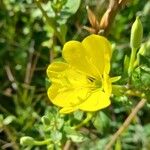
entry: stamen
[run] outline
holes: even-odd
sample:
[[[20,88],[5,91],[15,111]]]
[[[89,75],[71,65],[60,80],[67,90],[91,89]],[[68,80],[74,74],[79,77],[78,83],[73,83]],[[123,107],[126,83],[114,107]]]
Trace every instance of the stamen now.
[[[94,82],[96,79],[92,77],[88,76],[90,77],[87,77],[90,82]]]

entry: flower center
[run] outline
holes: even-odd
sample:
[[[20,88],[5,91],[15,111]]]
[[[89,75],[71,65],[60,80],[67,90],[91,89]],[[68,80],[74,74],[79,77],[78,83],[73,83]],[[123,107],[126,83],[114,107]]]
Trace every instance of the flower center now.
[[[102,86],[102,81],[100,80],[95,80],[95,82],[94,83],[97,88],[101,88]]]
[[[94,87],[98,88],[102,88],[102,80],[100,79],[96,79],[92,77],[88,77],[88,79],[90,83],[90,84],[94,85]]]

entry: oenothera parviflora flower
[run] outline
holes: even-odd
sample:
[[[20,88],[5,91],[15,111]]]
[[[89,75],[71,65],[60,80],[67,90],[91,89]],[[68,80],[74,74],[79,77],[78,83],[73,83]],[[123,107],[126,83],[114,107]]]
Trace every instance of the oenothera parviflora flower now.
[[[85,38],[82,42],[74,41],[70,41],[65,44],[62,51],[62,55],[65,61],[66,62],[54,62],[49,65],[47,69],[47,74],[52,83],[48,90],[48,96],[52,103],[63,108],[59,111],[62,113],[69,113],[79,109],[85,111],[96,111],[104,108],[110,105],[110,97],[112,89],[111,84],[111,80],[109,76],[110,68],[110,61],[112,52],[111,51],[111,46],[108,40],[101,36],[93,34]]]

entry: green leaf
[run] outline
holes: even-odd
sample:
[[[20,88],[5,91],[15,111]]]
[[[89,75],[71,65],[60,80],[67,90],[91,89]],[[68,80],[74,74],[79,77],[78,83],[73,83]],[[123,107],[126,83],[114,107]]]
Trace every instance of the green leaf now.
[[[147,135],[145,136],[150,136],[150,122],[148,125],[147,123],[144,127],[144,133]]]
[[[57,129],[61,129],[63,127],[64,121],[62,118],[58,118],[56,119]]]
[[[51,132],[51,137],[52,141],[56,143],[60,141],[62,138],[62,133],[56,130],[55,130]]]
[[[35,142],[33,138],[28,136],[24,136],[26,137],[22,137],[20,140],[20,144],[23,145],[34,145],[34,141]]]
[[[112,85],[112,93],[117,96],[122,96],[122,95],[126,89],[126,87],[125,86],[117,85]]]
[[[42,123],[47,126],[51,125],[50,124],[50,120],[47,116],[43,116],[41,119]]]
[[[140,72],[142,72],[141,79],[142,83],[144,84],[145,88],[149,88],[150,84],[150,72],[147,72],[143,70]]]
[[[135,85],[133,86],[139,90],[144,90],[144,91],[148,89],[150,89],[149,86],[150,88],[150,68],[146,66],[141,66],[137,68],[136,68],[133,73],[132,76],[132,85]]]
[[[131,82],[134,87],[136,88],[140,88],[141,84],[141,72],[140,67],[139,67],[135,69],[132,74],[132,79],[131,77],[132,81]]]
[[[68,18],[74,14],[75,14],[79,7],[81,2],[81,0],[67,0],[66,4],[63,6],[61,12],[60,10],[60,14],[57,19],[59,24],[65,24]]]
[[[149,66],[150,62],[150,57],[141,55],[139,55],[140,65],[149,67],[150,65]]]
[[[7,117],[3,120],[3,124],[6,125],[7,125],[14,121],[16,118],[17,117],[11,115]]]
[[[83,111],[75,111],[74,113],[74,117],[75,119],[80,121],[83,117],[83,113],[84,115]]]
[[[78,9],[80,5],[81,1],[82,0],[67,0],[67,4],[66,2],[64,9],[63,8],[63,12],[66,12],[72,14],[76,13],[76,12]]]
[[[101,133],[104,133],[107,128],[108,130],[109,123],[110,125],[110,120],[106,114],[104,112],[100,111],[99,111],[96,116],[93,122],[94,127]]]
[[[80,133],[68,126],[67,125],[64,129],[64,130],[66,134],[67,138],[71,139],[73,142],[78,142],[76,143],[82,142],[86,140],[86,137],[85,137]]]
[[[72,134],[66,136],[69,138],[74,142],[79,143],[85,141],[85,138],[82,134],[76,133]]]

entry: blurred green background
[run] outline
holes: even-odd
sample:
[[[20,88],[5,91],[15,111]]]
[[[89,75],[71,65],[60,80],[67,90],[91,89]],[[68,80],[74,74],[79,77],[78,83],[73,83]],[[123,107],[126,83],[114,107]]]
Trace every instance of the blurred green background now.
[[[87,125],[87,128],[84,128],[81,133],[64,129],[64,127],[67,123],[68,119],[73,124],[80,123],[85,114],[81,111],[65,116],[58,115],[58,109],[53,106],[48,99],[47,94],[47,88],[49,84],[46,77],[46,68],[53,59],[61,59],[61,50],[64,43],[69,40],[81,40],[86,36],[90,34],[82,28],[85,25],[90,26],[87,15],[86,7],[88,4],[99,20],[106,9],[109,2],[108,0],[50,0],[41,0],[40,4],[32,0],[0,0],[0,84],[1,82],[0,91],[0,149],[17,150],[29,150],[62,149],[63,146],[68,139],[73,140],[71,150],[77,149],[82,150],[100,150],[106,142],[108,137],[115,132],[128,115],[135,103],[134,98],[131,99],[123,95],[113,98],[112,105],[110,108],[103,111],[98,112],[92,122]],[[143,41],[149,41],[150,21],[150,0],[131,0],[127,4],[117,15],[110,30],[108,38],[112,43],[114,52],[112,62],[111,76],[123,75],[124,69],[123,67],[125,55],[129,56],[130,52],[130,48],[129,43],[131,26],[135,19],[136,15],[140,15],[144,30],[144,36]],[[117,150],[150,150],[150,105],[147,104],[139,113],[135,118],[129,128],[116,143],[114,149]],[[19,144],[20,137],[29,135],[37,140],[42,140],[51,137],[53,142],[47,146],[23,146]],[[52,128],[48,129],[42,124],[41,117],[47,115],[50,120],[56,121],[59,125],[55,133],[52,133]],[[45,14],[41,12],[41,5],[44,10]]]

